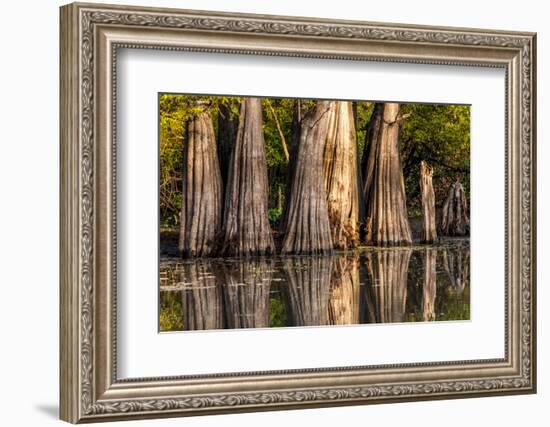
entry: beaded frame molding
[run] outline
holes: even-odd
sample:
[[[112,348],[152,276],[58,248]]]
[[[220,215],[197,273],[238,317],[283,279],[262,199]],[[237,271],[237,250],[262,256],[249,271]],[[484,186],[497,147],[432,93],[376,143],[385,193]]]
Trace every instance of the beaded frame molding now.
[[[452,398],[536,392],[536,280],[535,83],[536,35],[532,33],[403,25],[290,17],[254,15],[77,3],[60,7],[60,137],[61,141],[60,296],[60,418],[72,423],[137,418],[144,418]],[[117,48],[183,50],[232,54],[273,55],[363,61],[386,61],[419,64],[437,64],[503,68],[506,74],[505,167],[506,206],[505,219],[505,357],[500,359],[260,372],[165,378],[117,379],[116,363],[116,189],[115,180],[116,78],[115,67]]]

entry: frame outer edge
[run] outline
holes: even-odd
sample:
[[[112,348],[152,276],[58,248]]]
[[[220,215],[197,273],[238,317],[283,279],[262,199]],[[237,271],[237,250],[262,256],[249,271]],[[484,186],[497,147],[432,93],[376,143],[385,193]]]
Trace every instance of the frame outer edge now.
[[[59,296],[60,308],[59,342],[60,348],[59,358],[60,362],[60,395],[59,418],[72,424],[79,421],[80,382],[79,375],[79,283],[79,189],[78,184],[79,152],[78,125],[79,121],[78,104],[79,89],[78,38],[78,29],[77,8],[73,5],[60,6],[60,45],[60,75],[59,88],[60,116],[59,120],[60,146],[60,238],[60,292]]]
[[[536,321],[535,302],[536,280],[536,180],[535,176],[536,142],[535,116],[536,106],[536,36],[532,33],[514,33],[467,29],[458,43],[453,37],[458,28],[425,27],[426,32],[445,31],[444,37],[433,40],[411,29],[424,27],[405,26],[397,29],[399,39],[431,45],[439,43],[496,46],[516,51],[523,49],[527,64],[520,63],[527,72],[527,80],[520,91],[524,98],[525,112],[531,116],[521,124],[530,135],[522,140],[527,153],[520,158],[525,166],[520,168],[524,178],[519,197],[524,195],[523,218],[527,227],[522,266],[526,266],[524,290],[524,310],[530,313],[524,317],[523,351],[519,357],[527,362],[521,378],[510,379],[510,384],[499,378],[489,381],[463,381],[456,383],[398,384],[398,394],[394,396],[392,387],[380,388],[380,395],[356,396],[357,389],[300,390],[276,393],[193,396],[185,399],[160,399],[97,401],[93,394],[97,385],[94,379],[95,330],[91,329],[90,318],[94,310],[96,294],[92,293],[96,278],[89,269],[96,261],[92,239],[94,232],[94,168],[93,143],[95,138],[93,121],[95,110],[89,111],[89,101],[94,102],[94,71],[87,68],[89,60],[93,65],[93,39],[81,33],[81,27],[86,29],[90,20],[80,20],[82,11],[87,7],[100,13],[121,11],[130,13],[129,19],[134,17],[133,11],[145,13],[159,11],[173,14],[193,14],[202,29],[219,31],[217,18],[243,16],[245,22],[273,18],[281,19],[299,35],[333,38],[363,38],[358,28],[345,28],[352,33],[335,34],[323,23],[313,18],[265,17],[254,15],[207,12],[78,3],[61,7],[60,56],[60,89],[61,189],[60,206],[60,347],[61,419],[72,423],[144,418],[298,408],[374,403],[495,395],[532,393],[536,391]],[[256,32],[255,26],[244,28],[238,27],[238,32]],[[304,32],[299,23],[304,23],[306,29],[318,30],[319,34]],[[131,25],[150,26],[147,15],[142,24],[132,21]],[[266,32],[283,33],[279,27],[268,27]],[[338,21],[333,24],[354,25],[349,22]],[[385,24],[390,32],[395,24]],[[454,389],[455,385],[467,388],[462,390]],[[181,28],[195,28],[192,23]],[[111,17],[107,13],[105,21],[110,22]],[[373,25],[377,23],[357,23]]]
[[[531,168],[530,172],[531,180],[531,194],[530,209],[531,217],[530,219],[532,232],[531,237],[530,257],[531,261],[531,385],[532,393],[536,394],[538,382],[537,371],[537,33],[533,33],[531,37],[530,45],[531,49],[531,85],[530,90],[531,98],[530,111],[531,121],[530,125],[531,131]]]

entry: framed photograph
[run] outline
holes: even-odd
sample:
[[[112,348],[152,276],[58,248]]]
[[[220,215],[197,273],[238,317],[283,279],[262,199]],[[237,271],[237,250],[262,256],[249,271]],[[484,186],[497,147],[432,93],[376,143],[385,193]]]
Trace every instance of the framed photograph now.
[[[536,36],[530,33],[88,4],[76,4],[61,7],[61,80],[60,87],[61,185],[60,356],[61,418],[72,423],[221,413],[529,393],[536,392],[536,210],[535,153]]]

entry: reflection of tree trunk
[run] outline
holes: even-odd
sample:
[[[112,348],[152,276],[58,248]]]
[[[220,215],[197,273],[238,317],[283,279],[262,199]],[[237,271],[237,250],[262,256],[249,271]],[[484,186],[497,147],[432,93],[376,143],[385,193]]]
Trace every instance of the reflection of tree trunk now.
[[[329,125],[324,150],[324,174],[329,216],[332,234],[332,240],[335,248],[344,249],[356,246],[358,239],[359,205],[359,199],[356,137],[354,119],[351,102],[331,101],[329,105]]]
[[[400,128],[399,103],[377,103],[373,112],[367,128],[367,138],[363,158],[363,189],[366,205],[366,221],[365,230],[367,243],[377,245],[389,245],[408,244],[412,242],[410,227],[407,214],[405,188],[399,148],[399,136]]]
[[[212,272],[212,266],[210,262],[206,261],[202,261],[189,264],[184,264],[182,274],[182,282],[186,283],[182,294],[183,324],[184,330],[197,330],[220,329],[224,328],[223,316],[222,297],[221,288]]]
[[[294,169],[290,195],[287,205],[286,231],[281,252],[287,254],[330,253],[332,249],[332,241],[327,207],[326,192],[323,177],[323,146],[320,142],[325,140],[327,135],[329,119],[329,101],[319,101],[314,109],[306,114],[301,123],[301,130],[299,143],[295,151]]]
[[[422,241],[426,243],[434,243],[437,239],[435,212],[435,196],[432,183],[433,169],[423,160],[420,167],[420,185],[422,202],[423,220],[423,232]]]
[[[207,256],[213,253],[216,248],[216,239],[221,228],[222,210],[222,182],[219,167],[213,125],[209,113],[203,112],[188,121],[184,149],[184,160],[181,219],[179,242],[179,250],[184,257]]]
[[[285,273],[287,277],[287,286],[283,289],[285,290],[290,321],[293,326],[317,326],[329,324],[328,313],[328,304],[332,266],[332,257],[309,257],[307,258],[290,258],[285,260],[283,265]]]
[[[408,249],[396,249],[377,251],[367,255],[367,268],[370,278],[370,285],[373,288],[372,292],[367,292],[367,296],[371,295],[375,300],[372,302],[367,302],[367,307],[371,306],[375,308],[375,316],[368,316],[377,323],[403,322],[404,318],[406,305],[407,287],[407,278],[409,262],[412,251]]]
[[[435,311],[436,287],[436,271],[437,249],[427,248],[424,252],[424,279],[423,286],[422,305],[423,321],[434,321],[436,316]]]
[[[469,279],[469,269],[470,257],[469,248],[463,248],[462,247],[455,249],[445,249],[443,252],[443,265],[454,291],[459,292],[463,291]]]
[[[264,260],[253,261],[224,263],[217,266],[216,272],[222,284],[225,306],[225,313],[227,328],[231,329],[240,328],[256,328],[269,326],[269,306],[270,290],[273,268],[272,263]]]
[[[329,323],[332,325],[347,325],[360,323],[359,314],[359,293],[360,289],[359,274],[359,261],[357,255],[336,257],[334,260],[334,267],[332,277],[328,307],[329,311]]]
[[[238,118],[232,113],[230,105],[219,103],[218,126],[218,140],[217,138],[218,154],[221,174],[224,185],[224,187],[227,186],[228,169],[231,155],[231,151],[235,141],[238,128]]]
[[[241,105],[239,127],[236,140],[232,152],[228,175],[228,183],[226,191],[224,218],[224,234],[223,252],[228,255],[243,255],[243,256],[268,254],[274,252],[274,243],[268,217],[268,185],[267,170],[262,123],[262,113],[261,100],[257,98],[246,98]]]
[[[441,229],[443,235],[450,236],[465,236],[469,234],[469,220],[467,212],[467,203],[463,187],[461,183],[457,180],[451,187],[447,198],[443,206],[441,222]]]

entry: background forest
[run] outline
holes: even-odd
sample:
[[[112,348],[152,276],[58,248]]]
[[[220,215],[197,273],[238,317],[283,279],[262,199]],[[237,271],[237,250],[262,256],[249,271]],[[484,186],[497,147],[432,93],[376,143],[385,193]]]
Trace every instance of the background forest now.
[[[465,195],[469,206],[470,180],[470,107],[465,105],[401,104],[400,113],[403,118],[399,145],[406,191],[407,213],[412,222],[421,215],[420,164],[423,159],[433,168],[433,184],[435,195],[436,211],[440,210],[453,183],[458,180],[464,185]],[[159,100],[160,130],[160,213],[161,227],[167,229],[179,227],[182,200],[183,150],[186,122],[207,109],[212,119],[217,142],[224,137],[220,133],[227,132],[227,123],[238,123],[241,97],[191,96],[175,94],[161,94]],[[262,98],[263,129],[268,175],[269,198],[269,220],[275,228],[280,221],[288,192],[289,152],[293,134],[293,117],[297,100],[286,98]],[[353,106],[359,162],[363,154],[368,124],[374,109],[375,102],[356,101]],[[315,100],[300,100],[303,110],[313,107]],[[224,146],[218,145],[219,156],[228,155],[220,152]],[[222,169],[222,176],[228,172]]]

